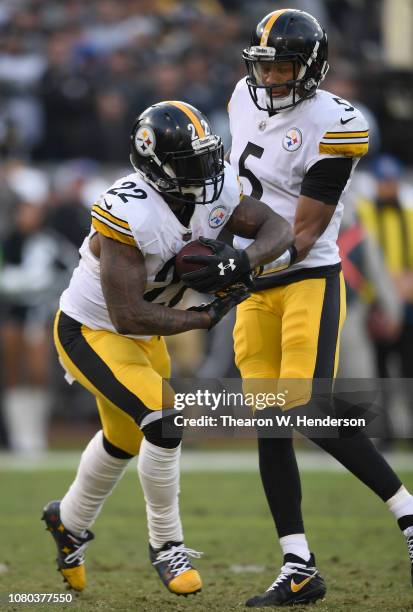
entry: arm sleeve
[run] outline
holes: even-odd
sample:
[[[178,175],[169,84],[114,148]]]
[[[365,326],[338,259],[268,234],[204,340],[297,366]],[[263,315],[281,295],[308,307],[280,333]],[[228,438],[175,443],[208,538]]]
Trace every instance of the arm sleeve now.
[[[351,174],[353,163],[353,158],[343,157],[337,158],[325,158],[317,162],[309,169],[302,182],[300,194],[320,201],[326,204],[336,206]]]

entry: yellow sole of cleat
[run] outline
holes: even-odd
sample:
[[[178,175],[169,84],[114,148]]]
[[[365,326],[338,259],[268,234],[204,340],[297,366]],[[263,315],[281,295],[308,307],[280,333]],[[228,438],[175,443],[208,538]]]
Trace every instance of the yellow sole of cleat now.
[[[70,588],[78,592],[80,592],[84,590],[86,586],[86,576],[84,567],[83,565],[75,568],[61,569],[59,570],[64,580],[68,584]]]
[[[187,597],[191,595],[196,595],[202,591],[201,587],[200,589],[187,593],[180,593],[172,591],[171,592],[178,596],[182,596],[186,598]]]
[[[173,593],[179,595],[183,595],[192,594],[198,592],[202,589],[202,581],[200,576],[197,570],[193,569],[190,569],[171,580],[168,585],[168,589]]]

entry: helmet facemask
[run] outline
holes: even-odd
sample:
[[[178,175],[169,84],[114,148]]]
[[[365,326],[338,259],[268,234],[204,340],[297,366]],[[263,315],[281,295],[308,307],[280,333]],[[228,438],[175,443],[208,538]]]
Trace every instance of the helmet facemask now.
[[[314,95],[317,88],[324,79],[329,67],[327,61],[324,61],[322,66],[318,66],[317,61],[318,42],[316,42],[312,53],[307,60],[302,54],[284,52],[277,55],[277,50],[273,47],[252,46],[244,50],[243,57],[246,63],[248,74],[246,81],[251,96],[258,109],[273,113],[277,113],[293,107],[303,100]],[[291,62],[293,67],[293,78],[278,84],[265,85],[262,78],[263,68],[267,64],[280,63],[282,62]],[[288,87],[289,93],[281,97],[276,95],[278,90]]]

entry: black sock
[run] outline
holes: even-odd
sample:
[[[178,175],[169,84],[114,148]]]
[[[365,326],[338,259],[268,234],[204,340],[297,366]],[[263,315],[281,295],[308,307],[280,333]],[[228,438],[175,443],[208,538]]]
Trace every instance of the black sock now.
[[[302,496],[300,478],[293,446],[292,438],[259,438],[258,441],[260,473],[268,504],[274,520],[279,538],[296,533],[304,533],[304,527],[301,509],[301,500]]]
[[[400,517],[397,521],[400,529],[403,531],[408,528],[413,526],[413,515],[407,515]]]

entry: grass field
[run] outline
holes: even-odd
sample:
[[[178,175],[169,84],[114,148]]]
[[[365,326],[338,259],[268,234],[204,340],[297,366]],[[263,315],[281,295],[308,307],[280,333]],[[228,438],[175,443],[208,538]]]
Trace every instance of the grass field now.
[[[94,528],[96,538],[87,553],[88,589],[70,605],[55,605],[54,609],[75,611],[194,612],[223,612],[243,609],[245,599],[265,589],[274,579],[281,560],[258,477],[252,473],[185,473],[182,478],[181,505],[188,545],[206,553],[196,564],[202,574],[205,585],[202,593],[185,599],[170,595],[161,584],[148,560],[144,506],[135,474],[129,471],[106,505]],[[385,506],[352,477],[341,473],[304,473],[303,478],[305,518],[312,549],[316,552],[319,567],[327,582],[328,592],[326,599],[310,609],[320,612],[331,611],[395,612],[413,610],[413,591],[411,587],[405,542]],[[54,567],[54,545],[39,519],[42,506],[48,500],[61,497],[74,474],[66,471],[0,473],[2,487],[0,507],[0,563],[5,564],[8,571],[0,574],[0,592],[3,596],[9,592],[64,592],[64,587]],[[3,605],[2,610],[53,609],[53,606]],[[242,571],[242,566],[263,566],[258,572]],[[413,472],[403,479],[413,489]]]

